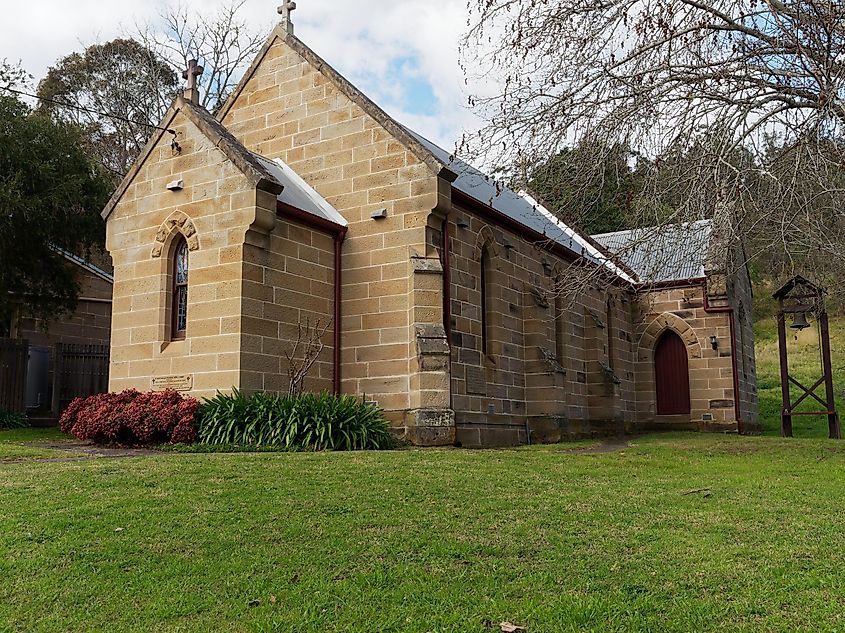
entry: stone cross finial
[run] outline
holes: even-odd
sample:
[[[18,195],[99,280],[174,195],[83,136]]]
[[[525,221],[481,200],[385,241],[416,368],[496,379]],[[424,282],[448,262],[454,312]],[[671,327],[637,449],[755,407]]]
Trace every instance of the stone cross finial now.
[[[282,17],[282,23],[286,28],[287,32],[292,34],[294,30],[293,24],[291,18],[291,14],[297,7],[296,1],[290,0],[285,0],[282,5],[278,7],[277,11]]]
[[[204,71],[203,67],[198,65],[198,60],[192,58],[188,63],[188,68],[182,72],[182,76],[187,82],[184,94],[186,100],[198,105],[200,101],[199,97],[198,82],[198,77],[202,75]]]

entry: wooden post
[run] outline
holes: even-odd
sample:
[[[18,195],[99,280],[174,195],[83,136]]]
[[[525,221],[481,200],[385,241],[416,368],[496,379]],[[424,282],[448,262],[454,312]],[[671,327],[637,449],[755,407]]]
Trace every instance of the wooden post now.
[[[787,346],[785,315],[783,311],[783,301],[781,301],[778,316],[778,331],[780,363],[780,371],[782,391],[781,433],[783,437],[793,437],[790,392],[788,367]]]
[[[840,427],[835,402],[829,335],[829,326],[827,313],[824,310],[819,317],[819,323],[821,339],[822,353],[828,415],[829,429],[829,435],[830,439],[841,439]]]
[[[62,370],[63,348],[63,343],[56,343],[54,347],[53,360],[52,398],[51,399],[51,413],[56,416],[57,421],[61,414],[60,408],[61,400],[62,377],[61,379]]]

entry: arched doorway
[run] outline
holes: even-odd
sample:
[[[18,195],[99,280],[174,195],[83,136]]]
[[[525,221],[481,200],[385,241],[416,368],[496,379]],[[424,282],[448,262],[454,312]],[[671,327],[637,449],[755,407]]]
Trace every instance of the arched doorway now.
[[[685,344],[678,334],[671,330],[666,330],[657,342],[654,357],[657,409],[657,415],[689,415],[691,411],[688,360],[687,352]]]

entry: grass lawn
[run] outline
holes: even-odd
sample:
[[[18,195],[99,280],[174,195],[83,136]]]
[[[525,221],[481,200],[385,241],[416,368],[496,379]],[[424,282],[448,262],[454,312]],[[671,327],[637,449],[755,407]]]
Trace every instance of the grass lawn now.
[[[27,429],[6,430],[0,431],[0,462],[7,462],[23,460],[52,458],[71,457],[82,455],[82,453],[58,451],[37,447],[32,444],[61,442],[67,440],[68,436],[64,435],[57,429],[41,429],[25,428]]]
[[[758,389],[761,418],[765,434],[780,435],[780,414],[782,407],[777,329],[774,317],[759,318],[755,325],[755,331]],[[799,333],[788,328],[788,356],[792,375],[808,387],[812,386],[822,375],[817,329],[815,326]],[[845,318],[831,316],[830,321],[831,349],[837,407],[841,418],[845,417],[845,341]],[[826,416],[793,416],[793,436],[798,437],[828,437],[828,424]],[[819,411],[822,406],[808,398],[799,408],[805,411]],[[793,385],[790,393],[794,402],[803,393]],[[815,392],[824,400],[824,385]]]
[[[0,467],[0,631],[328,631],[491,632],[486,623],[508,620],[534,631],[845,631],[845,535],[841,526],[845,510],[845,442],[680,434],[639,438],[625,451],[599,455],[572,454],[570,444],[495,451],[446,450],[305,454],[165,454],[125,459],[49,462],[30,459]],[[0,433],[0,453],[21,434]]]

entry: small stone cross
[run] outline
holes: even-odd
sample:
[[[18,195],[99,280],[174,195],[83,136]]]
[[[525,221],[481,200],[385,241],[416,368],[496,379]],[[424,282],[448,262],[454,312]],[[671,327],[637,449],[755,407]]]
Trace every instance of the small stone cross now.
[[[183,79],[187,80],[185,91],[185,98],[193,103],[198,104],[199,102],[198,77],[202,75],[204,71],[203,67],[198,65],[198,60],[192,58],[188,63],[188,68],[182,72]]]
[[[277,11],[282,17],[282,23],[286,26],[288,33],[293,33],[293,24],[291,18],[291,14],[297,7],[296,2],[292,0],[285,0],[282,5],[278,7]]]

